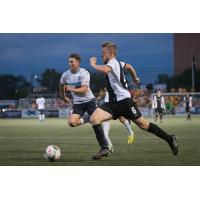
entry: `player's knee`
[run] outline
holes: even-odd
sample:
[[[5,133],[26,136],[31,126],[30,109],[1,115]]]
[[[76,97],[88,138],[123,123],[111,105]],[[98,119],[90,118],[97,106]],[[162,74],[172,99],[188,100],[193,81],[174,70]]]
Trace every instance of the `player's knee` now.
[[[125,119],[123,117],[119,117],[119,121],[124,124],[125,123]]]
[[[77,122],[75,120],[71,119],[68,120],[68,125],[71,127],[76,127],[77,126]]]
[[[99,116],[95,114],[91,116],[90,119],[90,123],[93,125],[100,123],[98,117]]]
[[[147,123],[142,123],[138,124],[139,128],[143,130],[147,131],[149,127],[149,124]]]

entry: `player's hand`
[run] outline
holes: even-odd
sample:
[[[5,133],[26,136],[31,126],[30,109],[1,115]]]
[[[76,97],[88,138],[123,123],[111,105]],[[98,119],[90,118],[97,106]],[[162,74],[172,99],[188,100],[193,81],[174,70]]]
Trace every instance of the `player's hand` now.
[[[64,101],[65,103],[69,103],[70,101],[70,99],[66,97],[64,97]]]
[[[140,83],[140,79],[137,77],[136,76],[135,80],[134,80],[136,84]]]
[[[68,85],[66,85],[65,84],[64,89],[66,92],[74,90],[73,89],[73,87]]]
[[[96,57],[91,57],[90,60],[90,64],[92,67],[96,65],[97,59]]]

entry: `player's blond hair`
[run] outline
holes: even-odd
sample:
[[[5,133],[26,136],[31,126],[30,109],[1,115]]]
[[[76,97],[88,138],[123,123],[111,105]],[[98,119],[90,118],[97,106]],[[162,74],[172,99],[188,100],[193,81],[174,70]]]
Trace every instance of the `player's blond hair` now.
[[[115,43],[111,42],[105,42],[102,44],[102,48],[103,48],[107,47],[111,53],[113,53],[115,57],[117,54],[117,47]]]

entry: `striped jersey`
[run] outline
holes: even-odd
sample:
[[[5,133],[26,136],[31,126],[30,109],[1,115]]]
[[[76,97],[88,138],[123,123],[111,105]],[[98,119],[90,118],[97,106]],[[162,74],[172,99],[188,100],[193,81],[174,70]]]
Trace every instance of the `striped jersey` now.
[[[128,92],[128,88],[124,73],[123,74],[123,69],[126,65],[126,63],[124,62],[119,62],[114,58],[110,60],[109,61],[106,65],[112,68],[112,71],[107,74],[106,77],[106,86],[107,92],[105,98],[105,102],[117,102],[127,98],[131,98],[131,95],[129,91]]]

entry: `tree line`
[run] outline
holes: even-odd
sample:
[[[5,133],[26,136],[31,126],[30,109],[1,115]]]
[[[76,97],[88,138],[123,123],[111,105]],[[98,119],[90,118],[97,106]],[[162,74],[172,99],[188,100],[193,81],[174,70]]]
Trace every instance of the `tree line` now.
[[[32,83],[27,80],[24,76],[18,75],[19,76],[13,75],[0,75],[0,100],[7,99],[15,99],[24,98],[28,96],[29,94],[33,92],[33,87]],[[158,84],[166,84],[167,88],[167,91],[169,91],[173,88],[177,89],[180,88],[185,88],[190,91],[192,87],[192,70],[188,69],[181,74],[180,75],[170,76],[166,74],[162,74],[158,75],[156,82]],[[46,89],[40,92],[44,93],[59,93],[59,84],[60,78],[62,74],[54,69],[47,68],[41,75],[37,80],[40,86]],[[100,89],[105,87],[105,79],[103,75],[99,72],[89,71],[91,75],[91,81],[90,85],[93,92],[97,93]],[[200,70],[195,70],[195,91],[200,91],[200,78]],[[148,84],[147,89],[151,90],[150,84]]]

